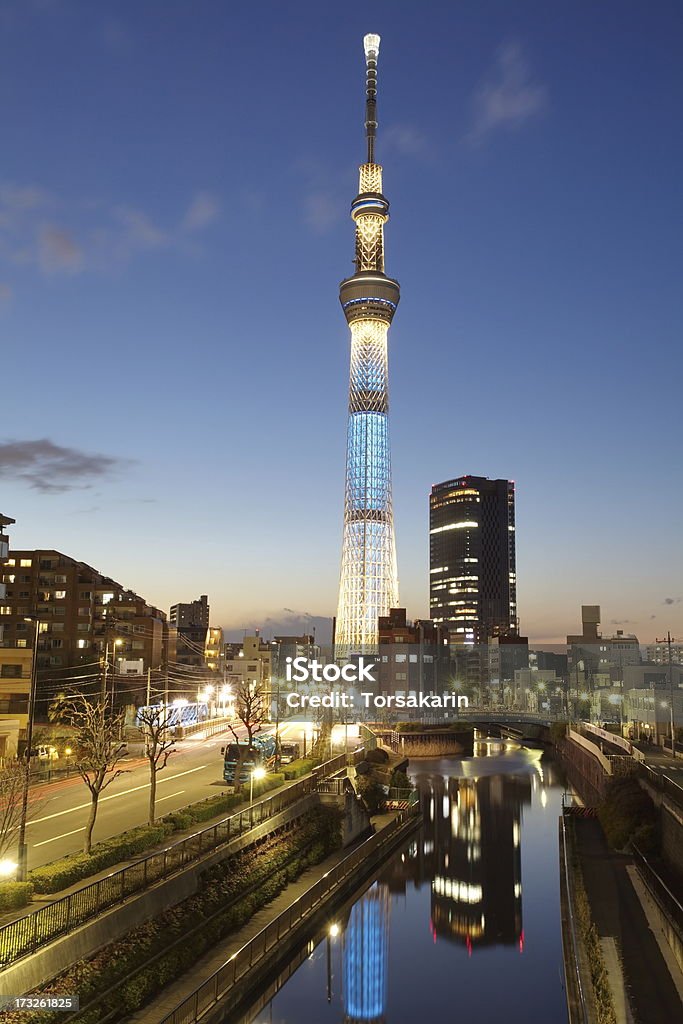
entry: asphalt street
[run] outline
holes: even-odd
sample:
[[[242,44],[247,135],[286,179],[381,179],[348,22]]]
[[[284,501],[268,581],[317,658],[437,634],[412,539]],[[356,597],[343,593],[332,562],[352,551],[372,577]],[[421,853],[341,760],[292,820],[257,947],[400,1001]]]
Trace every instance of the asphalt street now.
[[[28,860],[29,869],[81,850],[90,807],[90,793],[82,779],[75,777],[31,790],[30,818],[27,826]],[[222,777],[223,763],[220,748],[233,737],[228,731],[207,739],[199,738],[182,741],[169,759],[166,767],[158,773],[156,805],[158,817],[229,789]],[[97,842],[147,822],[149,797],[149,766],[147,760],[138,759],[121,762],[125,772],[111,783],[101,794],[92,842]],[[286,722],[280,726],[281,740],[301,742],[303,724]]]

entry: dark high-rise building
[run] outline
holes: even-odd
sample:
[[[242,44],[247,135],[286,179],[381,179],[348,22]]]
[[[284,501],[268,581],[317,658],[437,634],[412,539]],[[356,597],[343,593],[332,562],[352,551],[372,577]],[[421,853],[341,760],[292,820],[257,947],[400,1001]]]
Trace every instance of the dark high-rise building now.
[[[430,614],[433,621],[448,629],[451,643],[458,645],[485,644],[491,636],[517,636],[518,630],[516,587],[514,482],[474,476],[464,476],[433,486],[430,496]]]
[[[169,623],[178,627],[198,627],[209,628],[209,614],[210,610],[207,595],[201,595],[199,599],[185,603],[179,603],[170,607]]]

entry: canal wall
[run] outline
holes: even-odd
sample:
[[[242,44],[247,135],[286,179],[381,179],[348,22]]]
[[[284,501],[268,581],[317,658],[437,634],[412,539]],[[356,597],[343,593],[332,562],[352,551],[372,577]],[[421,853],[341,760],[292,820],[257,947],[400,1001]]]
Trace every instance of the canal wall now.
[[[474,747],[474,726],[453,732],[426,728],[419,732],[407,732],[392,730],[389,735],[388,740],[389,745],[394,752],[406,758],[432,758],[450,756],[472,756]]]

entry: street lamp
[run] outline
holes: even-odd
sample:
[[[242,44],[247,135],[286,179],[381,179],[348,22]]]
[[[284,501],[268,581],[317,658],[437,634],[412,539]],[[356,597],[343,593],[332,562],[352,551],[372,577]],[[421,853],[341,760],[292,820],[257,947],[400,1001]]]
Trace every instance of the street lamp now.
[[[254,782],[263,779],[266,775],[266,771],[262,766],[257,766],[250,772],[250,808],[253,803],[253,794]]]
[[[25,770],[23,780],[21,813],[18,837],[18,880],[23,882],[27,880],[27,845],[25,841],[25,835],[27,819],[32,747],[33,743],[33,731],[37,684],[37,663],[38,641],[41,623],[37,616],[26,616],[25,621],[34,623],[35,627],[31,671],[31,679],[27,715]]]

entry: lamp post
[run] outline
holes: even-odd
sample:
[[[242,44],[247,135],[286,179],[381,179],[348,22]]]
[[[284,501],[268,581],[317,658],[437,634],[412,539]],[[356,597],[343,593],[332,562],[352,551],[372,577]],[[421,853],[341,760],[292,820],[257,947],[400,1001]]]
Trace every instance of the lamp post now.
[[[254,780],[258,780],[263,779],[266,775],[266,771],[261,765],[253,768],[250,774],[250,809],[253,804],[253,796]]]
[[[672,649],[672,644],[674,640],[671,635],[670,631],[667,631],[667,637],[662,639],[656,638],[656,643],[667,643],[668,649],[669,688],[670,690],[670,716],[671,738],[671,746],[672,756],[675,760],[676,743],[675,738],[674,703],[673,672]]]
[[[23,882],[27,880],[27,845],[25,841],[25,834],[27,821],[28,803],[33,737],[33,730],[37,683],[37,658],[40,621],[37,616],[26,616],[24,620],[35,624],[30,690],[27,710],[26,749],[25,758],[26,762],[23,780],[21,813],[18,838],[18,879]]]

